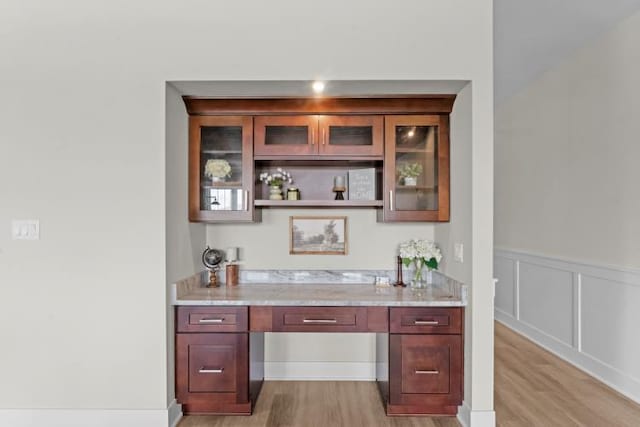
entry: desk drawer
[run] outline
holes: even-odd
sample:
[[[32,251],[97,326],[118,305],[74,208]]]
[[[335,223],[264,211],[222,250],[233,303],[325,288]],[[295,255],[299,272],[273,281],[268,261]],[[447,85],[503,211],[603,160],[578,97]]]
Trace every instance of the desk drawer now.
[[[179,306],[177,309],[177,332],[243,332],[248,330],[248,311],[247,307],[225,307]]]
[[[367,311],[366,307],[273,307],[273,332],[363,332],[367,331]]]
[[[413,333],[426,334],[462,334],[462,308],[456,307],[392,307],[390,310],[390,332],[409,334]]]

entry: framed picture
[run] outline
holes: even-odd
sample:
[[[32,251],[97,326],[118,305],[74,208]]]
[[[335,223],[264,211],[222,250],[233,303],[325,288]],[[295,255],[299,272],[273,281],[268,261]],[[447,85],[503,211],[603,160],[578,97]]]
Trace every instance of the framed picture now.
[[[347,216],[290,216],[290,254],[347,255]]]

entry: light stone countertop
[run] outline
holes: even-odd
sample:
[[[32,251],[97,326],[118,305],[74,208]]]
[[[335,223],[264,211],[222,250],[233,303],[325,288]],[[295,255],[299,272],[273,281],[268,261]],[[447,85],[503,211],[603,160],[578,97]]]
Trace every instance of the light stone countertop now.
[[[265,282],[245,283],[230,287],[224,285],[214,288],[206,288],[208,273],[202,272],[177,282],[172,287],[172,305],[237,305],[304,306],[463,306],[467,304],[466,286],[447,277],[439,274],[434,279],[435,284],[422,289],[387,287],[377,287],[372,284],[352,283],[319,283],[313,280],[301,283],[293,283],[282,280]],[[282,278],[282,271],[274,270],[274,276]],[[327,272],[312,273],[310,275],[320,275]],[[330,272],[335,276],[341,272]]]

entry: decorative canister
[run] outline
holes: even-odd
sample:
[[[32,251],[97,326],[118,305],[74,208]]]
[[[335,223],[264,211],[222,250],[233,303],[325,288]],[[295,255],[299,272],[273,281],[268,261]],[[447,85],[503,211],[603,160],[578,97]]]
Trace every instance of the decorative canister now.
[[[298,188],[296,187],[289,187],[287,190],[287,200],[300,200],[300,192]]]

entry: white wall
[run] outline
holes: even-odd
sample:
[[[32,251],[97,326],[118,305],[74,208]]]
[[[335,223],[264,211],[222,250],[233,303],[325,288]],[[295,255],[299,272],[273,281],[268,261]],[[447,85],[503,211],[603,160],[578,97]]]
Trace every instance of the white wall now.
[[[178,90],[170,84],[166,84],[166,91],[165,154],[166,216],[166,280],[169,285],[182,278],[187,277],[201,270],[201,253],[205,245],[206,231],[204,224],[188,222],[188,137],[188,117],[185,111],[184,104]],[[167,339],[167,401],[169,405],[175,397],[175,367],[174,363],[175,345],[174,307],[170,305],[170,285],[166,287],[167,308],[167,325],[166,329]]]
[[[0,195],[0,282],[4,287],[0,311],[0,334],[3,344],[0,368],[0,407],[13,408],[167,409],[167,342],[165,222],[165,82],[175,80],[308,80],[319,76],[329,79],[459,79],[473,82],[473,145],[473,183],[473,245],[492,246],[480,230],[491,229],[491,160],[484,157],[492,152],[492,1],[409,1],[399,7],[397,2],[327,1],[317,8],[291,0],[264,2],[196,2],[150,1],[89,3],[78,0],[59,1],[5,0],[0,18],[0,94]],[[477,255],[474,247],[472,305],[481,304],[490,292],[490,255]],[[8,224],[12,218],[40,218],[42,237],[39,242],[12,242]],[[491,382],[472,373],[473,410],[491,409]],[[490,352],[474,346],[473,372],[492,374]],[[493,340],[483,329],[474,329],[473,340]],[[492,317],[485,313],[473,321],[489,325]],[[124,414],[118,425],[131,425]]]
[[[638,142],[640,101],[640,13],[636,13],[599,40],[576,53],[559,66],[549,71],[511,100],[500,105],[496,111],[496,173],[495,243],[497,247],[523,250],[544,255],[609,265],[640,268],[640,198],[638,194],[640,146]]]
[[[603,37],[575,53],[506,103],[500,105],[496,113],[496,199],[495,217],[496,275],[500,280],[496,292],[496,318],[636,400],[640,402],[640,349],[637,338],[637,307],[640,302],[640,200],[638,193],[640,148],[638,144],[640,101],[640,12],[629,17]]]

